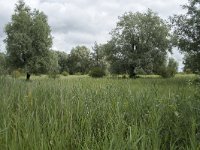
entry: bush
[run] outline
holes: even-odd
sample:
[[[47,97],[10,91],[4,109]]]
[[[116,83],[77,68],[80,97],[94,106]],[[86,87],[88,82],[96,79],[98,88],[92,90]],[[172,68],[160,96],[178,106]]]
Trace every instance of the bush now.
[[[124,73],[122,76],[123,79],[126,79],[127,77],[126,73],[125,75]]]
[[[177,72],[178,67],[178,63],[172,58],[170,58],[168,64],[168,65],[163,66],[158,70],[160,70],[158,74],[162,76],[163,78],[167,78],[174,77]]]
[[[175,76],[176,72],[177,71],[172,68],[166,67],[162,67],[164,68],[161,68],[159,75],[160,75],[164,78],[170,78]]]
[[[98,78],[101,77],[102,77],[106,75],[105,70],[104,70],[99,67],[95,67],[97,68],[93,68],[89,73],[89,76]]]
[[[13,78],[18,78],[22,75],[21,74],[18,70],[14,70],[11,75]]]
[[[48,77],[49,75],[49,78],[51,78],[55,79],[60,77],[58,73],[54,72],[50,72],[52,73],[49,73]]]
[[[73,75],[83,75],[83,73],[79,72],[77,72]]]
[[[198,75],[198,77],[194,80],[194,84],[199,85],[200,85],[200,75]]]
[[[136,68],[136,73],[139,75],[146,75],[147,73],[141,68],[137,69]]]
[[[63,71],[62,74],[64,76],[68,76],[70,74],[66,71]]]
[[[187,74],[192,74],[193,73],[191,69],[186,69],[185,72]]]

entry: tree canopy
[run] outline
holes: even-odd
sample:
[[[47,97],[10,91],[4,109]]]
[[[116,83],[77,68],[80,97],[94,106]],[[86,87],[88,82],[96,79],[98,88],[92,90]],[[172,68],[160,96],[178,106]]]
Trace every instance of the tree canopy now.
[[[50,53],[50,49],[52,45],[52,39],[50,27],[48,24],[47,16],[44,13],[37,10],[32,11],[29,7],[25,5],[24,1],[20,0],[16,5],[15,11],[13,15],[12,14],[11,22],[6,25],[5,31],[7,36],[5,40],[6,43],[6,47],[9,63],[12,68],[23,68],[28,74],[35,73],[45,73],[49,71],[50,67],[49,60],[52,55]]]
[[[93,48],[92,57],[92,62],[93,60],[92,66],[95,67],[99,67],[104,70],[106,69],[107,65],[105,51],[105,44],[99,44],[96,42],[95,42],[93,47],[92,50]]]
[[[90,67],[91,62],[91,58],[90,54],[91,55],[90,51],[87,47],[83,46],[77,46],[74,48],[72,48],[71,52],[70,52],[68,60],[69,68],[69,73],[72,74],[79,72],[79,73],[83,74],[89,72],[91,65]]]
[[[199,66],[200,66],[200,22],[200,1],[196,0],[188,0],[188,4],[183,6],[183,10],[184,9],[187,11],[186,14],[178,15],[173,16],[171,19],[172,24],[174,28],[174,45],[178,46],[178,47],[182,52],[186,52],[187,53],[185,61],[185,64],[188,66],[194,65],[197,67],[192,67],[193,73],[194,71],[198,71],[200,70]]]
[[[142,74],[160,74],[164,70],[166,73],[167,68],[175,68],[172,70],[177,70],[175,66],[169,67],[168,66],[172,61],[167,59],[167,52],[171,52],[172,46],[177,46],[186,54],[184,62],[186,70],[188,68],[195,72],[199,70],[200,62],[200,43],[199,38],[200,30],[199,22],[200,2],[195,0],[189,0],[189,4],[182,7],[188,11],[185,15],[176,15],[171,19],[172,23],[172,26],[158,16],[158,14],[149,9],[145,13],[137,12],[127,12],[120,16],[115,28],[110,32],[111,38],[106,44],[98,44],[95,42],[91,52],[86,46],[77,46],[71,50],[70,54],[63,52],[56,52],[51,50],[52,44],[52,39],[50,26],[48,24],[48,18],[44,13],[38,10],[32,10],[25,4],[23,0],[19,0],[15,7],[15,10],[10,22],[6,25],[5,30],[7,36],[5,40],[7,53],[5,59],[7,64],[11,70],[22,68],[27,73],[27,77],[31,74],[45,74],[51,72],[57,73],[68,72],[71,74],[79,73],[84,74],[88,73],[93,67],[103,71],[108,70],[112,73],[117,74],[121,74],[128,73],[130,77],[135,77],[137,73]],[[173,28],[173,37],[171,33],[171,27]]]
[[[132,13],[133,12],[126,13],[120,17],[116,27],[111,33],[113,39],[108,43],[107,48],[108,59],[111,63],[111,67],[116,68],[119,70],[128,72],[130,76],[135,76],[135,70],[142,68],[146,73],[152,73],[154,68],[154,54],[157,53],[162,58],[166,56],[168,50],[170,50],[170,39],[169,28],[165,21],[161,19],[158,15],[150,10],[145,13],[138,13],[140,12]],[[123,67],[120,69],[116,66]],[[159,60],[162,61],[162,59]]]

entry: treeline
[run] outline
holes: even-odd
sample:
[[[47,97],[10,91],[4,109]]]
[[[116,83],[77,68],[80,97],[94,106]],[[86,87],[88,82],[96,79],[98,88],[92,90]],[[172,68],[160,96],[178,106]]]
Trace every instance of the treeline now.
[[[184,71],[194,73],[198,73],[200,66],[200,28],[199,24],[200,20],[200,10],[199,6],[200,2],[194,0],[190,0],[183,8],[187,10],[187,13],[183,15],[175,15],[170,18],[170,23],[159,17],[158,14],[149,9],[144,13],[137,12],[135,13],[131,12],[125,13],[121,16],[120,16],[115,28],[111,32],[111,38],[106,44],[98,44],[95,42],[92,50],[84,46],[77,46],[73,48],[69,54],[51,49],[52,43],[52,39],[50,26],[48,24],[47,16],[42,12],[38,10],[32,11],[29,7],[25,5],[24,1],[20,0],[16,5],[14,14],[12,15],[11,22],[6,25],[5,31],[7,36],[5,40],[6,46],[6,54],[0,54],[1,72],[8,70],[9,73],[21,67],[27,74],[27,78],[28,80],[31,74],[61,73],[66,74],[89,74],[92,76],[102,76],[109,72],[112,74],[127,74],[132,78],[136,77],[136,74],[157,74],[166,77],[173,77],[177,71],[178,67],[178,63],[173,59],[168,57],[167,53],[172,51],[172,47],[176,46],[185,54],[184,65],[185,63]]]

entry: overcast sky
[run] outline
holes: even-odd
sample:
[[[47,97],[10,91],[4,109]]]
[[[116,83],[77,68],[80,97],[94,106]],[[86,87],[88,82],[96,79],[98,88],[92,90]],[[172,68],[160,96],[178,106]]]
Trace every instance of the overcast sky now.
[[[48,17],[49,25],[51,26],[53,39],[53,49],[68,52],[77,45],[85,45],[90,48],[96,40],[99,43],[105,43],[110,38],[109,33],[115,26],[119,16],[126,12],[130,11],[135,12],[137,11],[144,12],[149,8],[158,13],[160,17],[166,19],[170,16],[174,14],[179,14],[183,12],[180,6],[187,3],[187,0],[123,0],[25,0],[26,4],[33,8],[39,9],[45,13]],[[0,0],[0,49],[2,52],[5,47],[3,43],[3,39],[5,38],[4,29],[5,25],[9,22],[14,11],[15,4],[18,0]],[[176,50],[173,55],[180,64],[180,69],[182,66],[181,62],[182,60],[182,56]]]

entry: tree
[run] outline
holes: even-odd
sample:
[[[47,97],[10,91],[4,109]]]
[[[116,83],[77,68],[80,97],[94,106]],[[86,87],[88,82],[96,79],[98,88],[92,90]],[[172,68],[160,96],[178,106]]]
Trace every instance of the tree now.
[[[94,44],[92,55],[93,67],[98,67],[104,70],[106,69],[107,65],[106,61],[105,58],[106,60],[105,51],[105,45],[103,44],[97,44],[97,42],[94,43]]]
[[[29,80],[31,74],[34,73],[47,73],[50,67],[49,62],[50,57],[51,59],[50,49],[52,45],[52,38],[50,32],[51,32],[50,28],[48,24],[47,17],[44,13],[37,10],[31,11],[29,7],[25,5],[24,1],[20,0],[16,5],[15,12],[12,16],[11,22],[6,25],[5,31],[7,35],[7,38],[5,39],[8,58],[10,66],[14,69],[17,68],[24,68],[27,73],[27,79]]]
[[[68,61],[68,54],[64,52],[57,51],[54,53],[56,53],[58,57],[58,61],[60,73],[65,72],[63,71],[69,72]]]
[[[122,74],[127,73],[128,68],[127,67],[127,63],[124,59],[119,57],[118,55],[117,57],[117,52],[121,50],[118,49],[120,48],[115,45],[115,41],[112,39],[105,44],[105,50],[106,60],[107,60],[109,64],[109,68],[108,68],[110,73],[113,74]]]
[[[87,47],[83,46],[78,46],[74,48],[73,48],[70,53],[69,56],[68,60],[69,68],[69,73],[72,74],[79,72],[79,73],[84,74],[89,72],[91,65],[91,55],[90,51]]]
[[[190,53],[186,53],[184,59],[184,63],[183,61],[184,65],[184,71],[186,72],[195,73],[199,73],[200,67],[200,61],[199,63],[200,59],[200,52],[197,56],[197,54]]]
[[[152,50],[151,56],[152,54],[153,62],[153,70],[152,70],[154,74],[159,74],[160,69],[164,66],[166,65],[167,61],[167,55],[166,51],[164,51],[154,50],[153,52]]]
[[[178,64],[173,58],[169,58],[168,63],[167,63],[163,66],[161,67],[158,74],[165,78],[167,78],[174,77],[177,72],[178,68]]]
[[[154,66],[154,55],[155,51],[160,53],[160,55],[166,57],[166,51],[170,49],[170,39],[169,28],[165,21],[161,19],[158,15],[150,10],[145,13],[138,13],[140,12],[135,13],[129,12],[120,17],[116,27],[111,33],[113,39],[109,43],[108,49],[106,50],[108,54],[108,58],[111,63],[111,68],[113,64],[114,65],[118,64],[123,69],[118,69],[123,71],[128,72],[130,77],[134,77],[136,73],[135,71],[137,68],[141,68],[148,73],[152,73]]]
[[[52,76],[55,80],[56,77],[58,77],[59,69],[58,59],[58,55],[53,51],[49,52],[51,53],[47,53],[49,54],[48,58],[49,56],[49,63],[48,61],[49,67],[48,68],[48,72],[51,78]]]
[[[194,70],[198,71],[200,66],[200,41],[200,23],[199,25],[200,19],[200,1],[198,0],[188,0],[188,4],[183,6],[183,10],[184,8],[187,12],[186,14],[178,15],[173,16],[171,19],[172,26],[174,27],[174,45],[178,46],[178,47],[182,52],[186,52],[187,53],[185,61],[185,65],[187,66],[190,65],[194,72]],[[193,68],[192,66],[193,64],[194,66]]]
[[[173,69],[176,74],[178,70],[178,64],[175,60],[174,58],[169,58],[168,67],[168,68],[172,68]]]

